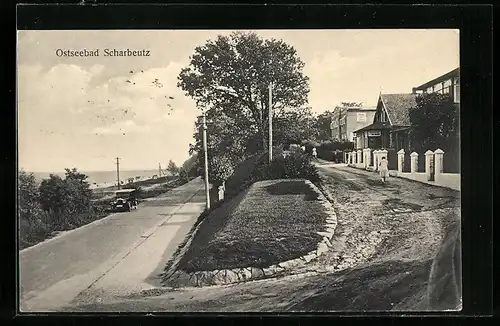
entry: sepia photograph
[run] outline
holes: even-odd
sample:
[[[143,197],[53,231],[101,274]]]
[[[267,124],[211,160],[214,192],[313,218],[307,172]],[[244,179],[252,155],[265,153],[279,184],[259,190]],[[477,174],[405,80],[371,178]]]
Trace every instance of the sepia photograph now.
[[[307,29],[201,30],[17,30],[17,200],[19,309],[21,313],[164,312],[309,312],[437,312],[462,310],[460,119],[460,50],[458,29]]]

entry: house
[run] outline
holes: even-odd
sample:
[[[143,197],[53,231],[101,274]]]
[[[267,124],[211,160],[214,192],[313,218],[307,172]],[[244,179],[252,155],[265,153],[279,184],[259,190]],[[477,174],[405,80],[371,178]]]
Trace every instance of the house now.
[[[355,137],[355,149],[361,149],[365,148],[376,149],[384,148],[387,149],[394,149],[398,150],[402,148],[406,150],[410,148],[410,144],[407,132],[410,126],[409,112],[411,108],[416,106],[416,94],[384,94],[380,93],[372,123],[354,131]]]
[[[330,127],[332,140],[339,141],[347,141],[354,142],[354,131],[363,127],[371,123],[375,114],[376,108],[372,107],[367,107],[347,105],[344,105],[335,107]]]
[[[436,78],[421,85],[413,88],[413,94],[429,93],[433,93],[450,94],[454,99],[454,103],[460,103],[460,72],[459,67],[453,70]]]

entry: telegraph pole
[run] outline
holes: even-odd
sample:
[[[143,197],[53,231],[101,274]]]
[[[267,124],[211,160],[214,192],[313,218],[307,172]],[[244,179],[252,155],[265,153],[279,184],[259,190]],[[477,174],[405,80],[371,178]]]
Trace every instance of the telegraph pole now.
[[[210,209],[210,198],[208,168],[208,160],[207,139],[207,134],[206,115],[205,110],[203,110],[203,126],[202,124],[203,132],[203,139],[204,161],[204,177],[205,181],[206,203],[206,210]]]
[[[162,172],[161,167],[161,163],[159,163],[159,177],[161,177],[161,172],[162,174],[161,170]]]
[[[119,167],[119,159],[121,158],[117,157],[116,159],[117,173],[117,182],[118,190],[120,190],[120,182]]]
[[[272,107],[272,89],[273,87],[271,82],[269,85],[269,130],[269,163],[273,162],[272,161],[272,118],[273,114]]]

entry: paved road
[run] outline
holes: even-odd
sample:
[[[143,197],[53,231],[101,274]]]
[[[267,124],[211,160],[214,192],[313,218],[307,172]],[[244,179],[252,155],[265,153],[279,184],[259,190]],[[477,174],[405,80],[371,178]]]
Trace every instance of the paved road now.
[[[176,214],[186,214],[182,209],[187,205],[196,205],[187,213],[192,218],[204,208],[203,185],[201,179],[196,179],[161,196],[142,203],[137,210],[130,212],[113,214],[97,222],[63,234],[42,244],[21,251],[19,256],[20,272],[21,311],[36,311],[49,309],[63,305],[73,300],[76,296],[112,270],[122,260],[145,245],[145,241],[157,230],[159,226],[164,225],[169,219],[176,218]],[[170,257],[164,257],[165,248],[169,247],[169,240],[165,239],[163,244],[156,239],[156,244],[159,255],[166,259]],[[187,233],[190,228],[193,218],[183,220],[189,225],[184,225],[182,231]],[[172,253],[176,248],[169,248]],[[181,229],[176,226],[175,231]],[[177,236],[176,241],[181,241]]]

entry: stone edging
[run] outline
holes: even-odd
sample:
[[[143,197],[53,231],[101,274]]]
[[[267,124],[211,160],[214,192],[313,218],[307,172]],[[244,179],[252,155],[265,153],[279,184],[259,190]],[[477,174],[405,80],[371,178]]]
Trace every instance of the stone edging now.
[[[248,267],[242,268],[220,270],[204,271],[189,273],[177,270],[168,278],[167,282],[171,287],[184,286],[196,286],[198,287],[210,285],[219,285],[235,283],[272,277],[282,274],[288,270],[295,269],[303,266],[329,250],[332,245],[331,240],[337,225],[337,219],[336,214],[332,205],[318,188],[310,180],[305,180],[306,184],[318,195],[318,199],[329,215],[326,220],[326,231],[316,232],[324,238],[318,243],[317,249],[310,252],[298,258],[279,263],[265,268]]]

